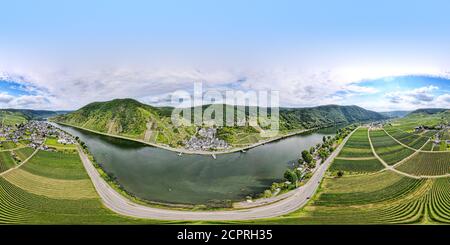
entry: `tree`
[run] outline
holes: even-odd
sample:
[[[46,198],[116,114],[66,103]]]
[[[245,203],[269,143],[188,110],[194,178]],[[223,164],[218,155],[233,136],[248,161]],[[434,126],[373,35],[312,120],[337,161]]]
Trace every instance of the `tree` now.
[[[308,151],[304,150],[302,153],[302,157],[305,162],[309,164],[312,162],[313,158],[312,156]]]
[[[324,143],[328,140],[327,139],[326,136],[323,136],[323,139],[322,139]]]
[[[322,160],[324,160],[329,156],[329,152],[325,149],[323,149],[319,150],[319,153],[318,153]]]
[[[344,174],[345,173],[341,170],[340,169],[337,173],[338,178],[339,177],[342,177]]]
[[[313,154],[315,152],[315,148],[313,147],[311,147],[309,152],[311,153],[309,154]]]
[[[297,175],[292,170],[288,169],[287,169],[284,174],[284,177],[285,179],[293,184],[296,184],[298,179]]]
[[[297,179],[300,180],[301,180],[303,174],[302,171],[298,170],[300,169],[295,169],[294,172],[297,176]]]

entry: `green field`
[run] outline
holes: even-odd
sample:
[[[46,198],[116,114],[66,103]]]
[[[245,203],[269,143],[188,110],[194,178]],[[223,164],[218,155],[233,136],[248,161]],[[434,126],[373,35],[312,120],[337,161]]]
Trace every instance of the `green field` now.
[[[409,146],[415,149],[419,149],[427,142],[429,138],[427,137],[423,137],[419,135],[409,133],[391,127],[386,129],[387,132],[393,137],[404,144]]]
[[[11,126],[22,123],[24,123],[28,120],[27,119],[24,114],[17,112],[12,112],[8,111],[0,110],[0,122],[2,125],[6,125]]]
[[[381,158],[389,165],[393,165],[414,153],[414,151],[399,144],[382,130],[376,130],[374,131],[370,131],[370,137],[376,153]]]
[[[333,172],[342,171],[350,173],[367,173],[379,171],[383,169],[384,167],[380,161],[376,159],[371,149],[369,140],[368,135],[368,129],[363,127],[355,131],[348,140],[339,154],[334,160],[329,170]]]
[[[366,128],[360,128],[352,134],[352,135],[347,142],[344,147],[341,151],[338,157],[373,157],[373,155],[368,138],[368,129]]]
[[[22,161],[23,161],[29,157],[34,151],[34,149],[29,147],[24,147],[26,148],[21,148],[13,151],[18,159]]]
[[[15,166],[16,164],[11,154],[11,152],[7,151],[2,151],[4,152],[0,152],[0,173],[5,171]]]
[[[58,143],[57,138],[51,137],[49,137],[45,139],[45,145],[49,146],[47,147],[55,148],[61,150],[67,149],[70,150],[74,150],[76,149],[76,145],[72,144],[64,144]]]
[[[88,176],[85,171],[77,154],[69,154],[57,152],[50,152],[40,151],[30,162],[24,163],[23,167],[9,172],[0,177],[0,223],[41,224],[114,224],[143,223],[147,222],[156,223],[158,221],[146,221],[123,217],[114,213],[103,206]],[[29,150],[22,149],[21,154],[25,154],[29,154]]]
[[[432,151],[434,146],[434,143],[431,141],[430,141],[421,149],[424,151]]]
[[[429,224],[450,223],[450,178],[416,180],[388,171],[384,171],[376,174],[351,176],[338,178],[326,178],[323,183],[318,193],[305,208],[287,215],[277,218],[254,221],[248,223],[273,224],[399,224],[422,223]]]
[[[1,142],[0,146],[0,150],[7,150],[12,149],[17,147],[17,145],[12,141],[4,141],[2,142]]]
[[[450,153],[444,152],[420,152],[396,168],[399,170],[411,174],[419,176],[423,175],[427,176],[431,176],[440,175],[450,174]]]
[[[366,173],[379,171],[383,169],[384,167],[380,162],[379,160],[375,158],[369,159],[342,159],[336,158],[330,168],[331,171],[341,171],[353,173]]]

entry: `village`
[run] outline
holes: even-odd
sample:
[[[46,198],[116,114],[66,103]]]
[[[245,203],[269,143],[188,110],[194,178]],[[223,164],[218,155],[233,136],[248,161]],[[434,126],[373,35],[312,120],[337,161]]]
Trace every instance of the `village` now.
[[[197,127],[197,133],[188,140],[184,142],[185,148],[189,150],[209,150],[213,149],[217,150],[220,149],[225,149],[229,148],[229,146],[226,141],[219,139],[216,137],[217,133],[217,129],[215,128],[202,128],[198,129]]]
[[[75,144],[76,140],[69,134],[56,127],[45,121],[36,121],[32,120],[25,123],[18,124],[14,126],[6,125],[0,125],[0,147],[6,142],[12,142],[15,144],[23,144],[27,146],[35,149],[44,150],[51,150],[44,142],[47,137],[52,137],[57,138],[57,142],[60,144]]]

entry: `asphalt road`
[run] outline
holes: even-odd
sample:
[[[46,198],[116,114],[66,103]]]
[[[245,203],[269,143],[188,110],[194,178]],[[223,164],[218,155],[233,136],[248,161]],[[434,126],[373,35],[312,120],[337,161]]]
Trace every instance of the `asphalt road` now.
[[[105,206],[117,213],[123,215],[137,218],[167,220],[213,220],[218,221],[223,220],[246,220],[268,218],[284,215],[294,211],[304,206],[317,190],[326,171],[332,161],[338,154],[347,141],[351,134],[350,134],[331,155],[324,163],[320,165],[311,178],[306,184],[292,191],[293,194],[288,197],[281,200],[276,200],[272,203],[261,206],[246,209],[217,211],[191,211],[173,210],[146,206],[134,203],[117,192],[103,180],[85,153],[79,149],[79,153],[84,166]]]

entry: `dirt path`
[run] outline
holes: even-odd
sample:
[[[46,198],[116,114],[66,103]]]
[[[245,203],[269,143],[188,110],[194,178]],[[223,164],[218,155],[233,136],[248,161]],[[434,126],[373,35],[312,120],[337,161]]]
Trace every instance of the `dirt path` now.
[[[36,149],[28,158],[23,161],[18,165],[5,171],[1,173],[0,172],[0,176],[1,176],[20,167],[31,159],[39,150],[40,149]]]

